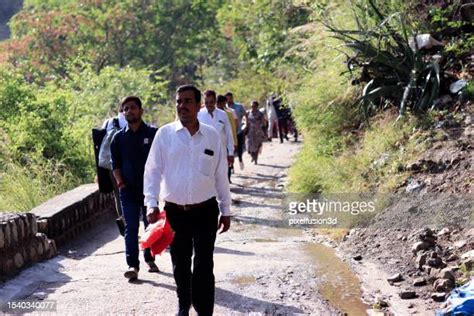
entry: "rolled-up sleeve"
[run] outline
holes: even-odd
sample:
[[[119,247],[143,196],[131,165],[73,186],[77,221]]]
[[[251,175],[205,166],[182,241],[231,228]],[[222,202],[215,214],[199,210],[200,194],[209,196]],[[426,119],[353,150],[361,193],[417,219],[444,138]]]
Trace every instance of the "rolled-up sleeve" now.
[[[162,136],[162,130],[160,129],[156,134],[152,143],[148,157],[145,165],[144,178],[144,204],[148,207],[157,207],[158,205],[160,190],[160,185],[162,177],[163,171],[163,167],[162,146],[160,145]]]
[[[231,216],[230,203],[231,205],[230,188],[227,174],[228,170],[227,158],[220,142],[218,142],[218,148],[217,152],[219,153],[217,165],[215,175],[216,179],[215,179],[218,203],[221,215],[226,216]]]

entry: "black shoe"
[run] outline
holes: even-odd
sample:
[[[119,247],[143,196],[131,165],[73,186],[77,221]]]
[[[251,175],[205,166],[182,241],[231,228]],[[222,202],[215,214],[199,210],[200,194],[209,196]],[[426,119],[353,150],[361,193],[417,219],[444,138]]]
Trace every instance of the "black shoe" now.
[[[191,306],[179,306],[178,309],[177,316],[189,316],[189,311]]]

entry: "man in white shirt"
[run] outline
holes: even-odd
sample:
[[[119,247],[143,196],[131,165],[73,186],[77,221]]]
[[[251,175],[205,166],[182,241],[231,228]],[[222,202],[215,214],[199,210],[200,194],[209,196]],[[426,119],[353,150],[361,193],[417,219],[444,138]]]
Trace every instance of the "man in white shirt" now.
[[[279,130],[278,125],[278,117],[274,106],[273,103],[274,98],[276,98],[276,95],[272,94],[268,100],[267,98],[266,108],[268,123],[268,139],[271,141],[273,137],[273,131],[276,125],[277,132]]]
[[[145,168],[144,179],[144,188],[145,204],[148,208],[147,217],[151,224],[155,222],[159,213],[158,204],[159,197],[165,201],[164,208],[167,214],[167,218],[175,234],[170,250],[179,304],[178,315],[188,315],[191,303],[199,315],[212,315],[214,303],[215,281],[213,273],[213,253],[217,230],[221,229],[221,234],[230,228],[230,190],[227,175],[227,163],[220,136],[215,129],[205,124],[200,124],[197,118],[200,109],[201,93],[194,85],[186,85],[178,88],[176,94],[176,107],[179,120],[161,127],[154,138]],[[193,271],[191,271],[191,260],[194,251]]]
[[[228,163],[229,165],[233,164],[234,158],[234,149],[235,145],[233,139],[232,131],[232,127],[226,112],[216,107],[216,95],[215,91],[211,90],[206,90],[204,93],[204,99],[205,107],[200,110],[198,114],[198,120],[203,123],[214,127],[220,135],[225,151],[226,149]]]

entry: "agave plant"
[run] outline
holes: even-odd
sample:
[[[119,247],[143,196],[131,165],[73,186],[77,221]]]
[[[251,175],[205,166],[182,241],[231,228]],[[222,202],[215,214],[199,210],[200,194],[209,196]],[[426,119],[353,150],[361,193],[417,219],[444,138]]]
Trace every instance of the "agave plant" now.
[[[332,32],[333,36],[343,42],[344,46],[354,52],[354,56],[348,56],[348,66],[351,73],[356,69],[360,68],[360,77],[354,82],[365,83],[359,103],[363,112],[367,117],[379,109],[395,104],[399,109],[400,116],[408,109],[416,113],[423,112],[433,107],[434,102],[439,96],[441,81],[440,67],[437,58],[432,58],[418,48],[417,33],[409,35],[403,14],[399,11],[386,16],[378,9],[373,0],[367,0],[367,5],[355,4],[355,21],[358,29],[352,30],[339,29],[329,23],[325,23],[326,27]],[[368,23],[360,16],[368,15],[373,23]]]

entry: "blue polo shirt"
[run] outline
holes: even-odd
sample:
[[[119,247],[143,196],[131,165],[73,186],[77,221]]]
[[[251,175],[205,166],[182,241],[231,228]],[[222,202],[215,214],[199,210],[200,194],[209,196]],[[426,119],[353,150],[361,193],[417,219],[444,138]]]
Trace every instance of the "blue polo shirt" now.
[[[142,121],[141,125],[135,132],[127,126],[123,128],[115,134],[111,144],[111,153],[113,170],[120,169],[125,184],[125,188],[121,190],[122,195],[132,199],[142,205],[144,197],[143,194],[143,178],[145,165],[157,128],[149,125]]]

